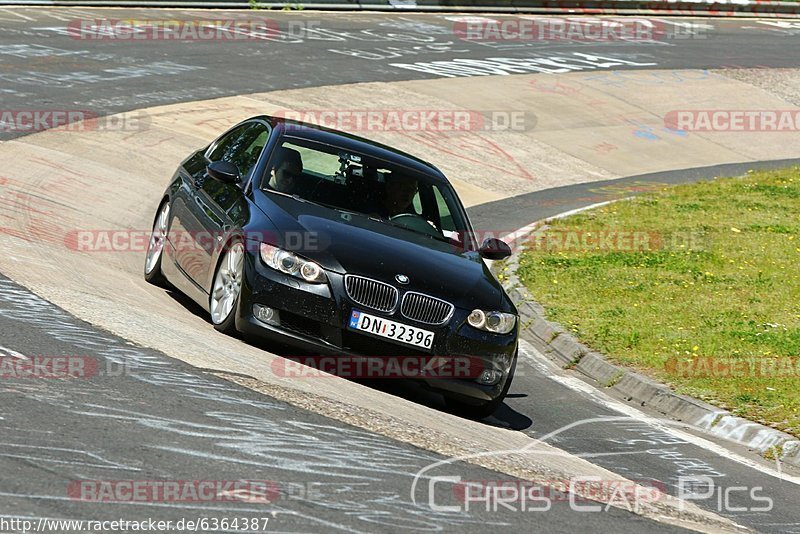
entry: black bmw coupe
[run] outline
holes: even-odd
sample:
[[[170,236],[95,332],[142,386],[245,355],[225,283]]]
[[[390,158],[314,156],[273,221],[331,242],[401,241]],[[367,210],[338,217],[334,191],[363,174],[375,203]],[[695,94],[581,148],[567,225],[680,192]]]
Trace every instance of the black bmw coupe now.
[[[465,209],[445,176],[434,166],[403,152],[348,134],[275,117],[259,116],[238,124],[208,146],[190,155],[177,169],[157,209],[143,273],[147,282],[178,289],[206,309],[217,331],[255,335],[312,354],[338,358],[354,357],[373,358],[420,357],[434,366],[458,357],[481,364],[464,375],[420,373],[419,380],[442,394],[453,409],[479,418],[490,414],[502,403],[511,383],[517,360],[518,332],[517,310],[482,259],[502,259],[512,254],[508,245],[494,238],[478,243]]]

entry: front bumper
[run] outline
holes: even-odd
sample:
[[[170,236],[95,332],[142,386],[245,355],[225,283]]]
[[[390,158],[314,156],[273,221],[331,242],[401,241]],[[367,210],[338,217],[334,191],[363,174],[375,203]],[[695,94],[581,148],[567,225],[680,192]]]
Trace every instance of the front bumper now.
[[[475,373],[466,378],[442,376],[417,378],[427,387],[453,397],[478,404],[493,400],[502,394],[517,347],[517,328],[505,336],[480,331],[465,323],[470,310],[456,309],[451,319],[444,326],[434,327],[409,320],[398,314],[384,314],[356,304],[346,294],[343,275],[327,272],[328,284],[311,284],[269,268],[262,263],[256,251],[247,251],[245,263],[245,270],[236,323],[237,329],[244,333],[285,345],[291,350],[303,351],[296,356],[314,355],[327,356],[375,358],[418,356],[422,358],[439,357],[462,357],[479,364],[485,369],[496,369],[502,372],[501,380],[491,385],[480,384]],[[396,321],[434,331],[434,341],[430,352],[354,331],[347,326],[353,308]],[[265,323],[255,317],[252,309],[255,304],[270,307],[278,311],[280,325]]]

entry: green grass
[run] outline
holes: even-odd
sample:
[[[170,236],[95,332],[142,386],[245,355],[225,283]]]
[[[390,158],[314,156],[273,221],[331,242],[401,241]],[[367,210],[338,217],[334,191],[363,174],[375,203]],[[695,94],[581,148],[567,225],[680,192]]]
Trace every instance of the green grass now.
[[[800,375],[689,377],[675,372],[675,364],[709,357],[734,361],[756,358],[800,357],[800,167],[778,171],[752,172],[745,177],[724,179],[670,188],[555,222],[549,232],[594,232],[616,230],[658,232],[661,245],[647,250],[556,250],[538,245],[522,255],[518,274],[536,300],[544,306],[549,318],[572,330],[583,342],[617,362],[632,367],[673,385],[677,391],[697,397],[741,415],[800,436]]]

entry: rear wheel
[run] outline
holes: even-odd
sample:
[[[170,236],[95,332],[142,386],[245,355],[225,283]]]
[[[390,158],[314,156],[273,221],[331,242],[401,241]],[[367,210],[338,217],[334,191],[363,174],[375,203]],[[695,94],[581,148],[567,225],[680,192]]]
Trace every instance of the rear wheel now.
[[[517,361],[517,355],[515,354],[504,386],[500,394],[493,400],[480,404],[471,404],[454,398],[446,397],[445,402],[448,408],[455,413],[464,417],[475,419],[482,419],[491,416],[502,404],[510,388],[515,372]]]
[[[159,208],[157,217],[156,217],[148,244],[144,269],[144,277],[147,282],[165,288],[170,286],[161,271],[161,265],[163,254],[163,249],[166,243],[170,207],[168,201],[165,200]]]
[[[235,320],[242,283],[245,250],[244,246],[240,241],[229,246],[220,261],[216,272],[210,297],[209,308],[214,328],[221,332],[231,335],[236,333]]]

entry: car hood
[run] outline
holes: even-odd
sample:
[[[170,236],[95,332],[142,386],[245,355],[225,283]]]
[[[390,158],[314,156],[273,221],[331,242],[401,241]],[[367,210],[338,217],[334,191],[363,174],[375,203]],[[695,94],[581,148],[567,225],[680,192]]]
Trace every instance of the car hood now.
[[[318,263],[326,269],[342,274],[360,275],[385,282],[407,291],[417,291],[447,300],[461,308],[481,307],[495,309],[501,305],[504,297],[502,289],[476,252],[466,252],[451,244],[359,215],[344,213],[321,206],[275,195],[265,200],[272,204],[265,212],[276,227],[282,229],[276,235],[278,241],[275,245],[295,252]],[[409,278],[409,284],[399,284],[395,278],[399,273]]]

